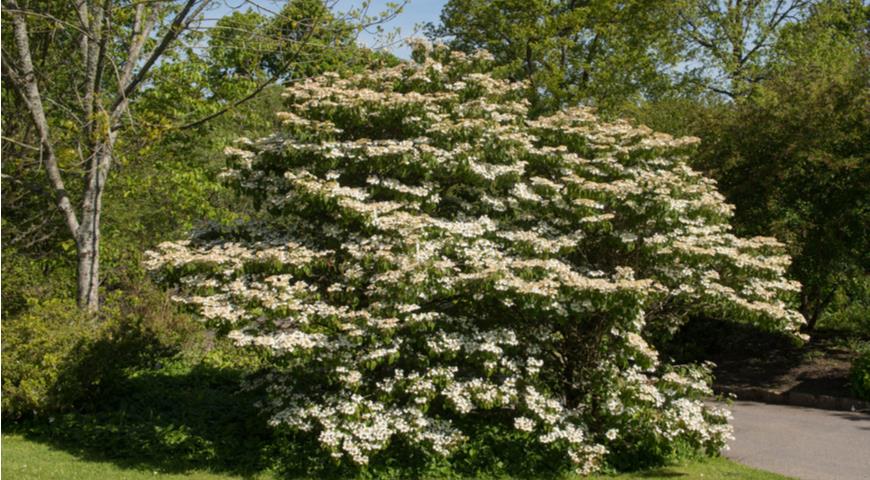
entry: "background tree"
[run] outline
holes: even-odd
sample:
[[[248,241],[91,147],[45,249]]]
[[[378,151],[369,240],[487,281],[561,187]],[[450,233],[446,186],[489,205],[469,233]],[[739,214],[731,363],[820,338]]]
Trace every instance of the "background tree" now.
[[[31,10],[31,6],[11,0],[4,4],[4,21],[12,30],[12,42],[4,42],[3,61],[5,79],[15,86],[35,126],[40,159],[68,230],[74,239],[78,258],[78,302],[83,308],[96,309],[98,305],[100,225],[105,185],[113,159],[116,140],[131,97],[137,92],[151,68],[175,40],[206,7],[208,2],[187,1],[177,9],[175,4],[146,4],[130,5],[81,1],[72,8],[59,7],[57,11]],[[44,27],[60,30],[52,46],[67,61],[75,61],[81,74],[63,83],[61,92],[46,88],[52,65],[34,61],[34,53],[30,46],[30,29]],[[71,137],[68,148],[73,151],[84,168],[80,205],[77,209],[63,175],[58,142],[63,140],[49,120],[58,109],[66,113],[67,128]],[[155,30],[163,30],[155,43],[151,37]]]
[[[801,299],[801,310],[812,330],[839,290],[853,284],[870,270],[868,226],[870,222],[870,157],[867,148],[870,143],[870,73],[867,27],[870,10],[859,1],[827,1],[813,7],[804,21],[786,25],[770,49],[763,78],[754,83],[752,95],[720,119],[709,134],[699,164],[719,180],[723,192],[737,206],[735,220],[739,230],[746,234],[772,233],[789,244],[794,260],[791,273],[804,284]]]
[[[835,306],[855,318],[866,316],[868,300],[867,278],[867,138],[864,132],[870,130],[867,115],[868,14],[865,2],[850,0],[827,0],[808,2],[697,2],[683,13],[682,35],[688,37],[684,57],[693,67],[683,72],[686,82],[658,98],[625,110],[646,124],[671,133],[697,135],[703,140],[694,164],[719,181],[723,194],[736,205],[735,228],[746,234],[772,233],[787,242],[794,259],[791,274],[804,284],[800,307],[811,329]]]
[[[450,0],[444,7],[439,24],[428,24],[428,37],[447,41],[450,47],[470,53],[482,47],[494,55],[501,71],[514,80],[528,80],[530,84],[529,95],[536,109],[553,109],[582,102],[605,109],[612,109],[627,101],[637,101],[641,95],[654,93],[667,84],[664,72],[676,59],[678,37],[674,35],[678,3],[670,1],[553,0]]]
[[[767,77],[774,62],[770,58],[780,31],[790,23],[801,20],[815,0],[686,0],[679,9],[679,32],[686,42],[681,58],[686,64],[688,76],[703,87],[731,98],[739,98],[748,94],[752,85]]]
[[[71,241],[67,246],[77,254],[77,298],[80,306],[93,311],[99,304],[101,227],[107,180],[119,157],[154,138],[141,129],[155,133],[173,121],[152,111],[156,124],[141,124],[139,103],[145,90],[175,106],[192,105],[183,95],[172,99],[173,93],[191,93],[191,99],[205,98],[198,109],[181,110],[175,107],[174,112],[208,112],[202,119],[188,118],[190,126],[198,126],[250,100],[287,74],[293,61],[304,65],[315,51],[305,49],[309,39],[318,37],[322,44],[334,31],[330,27],[339,23],[333,18],[323,2],[295,1],[276,16],[289,28],[266,44],[284,56],[272,64],[270,74],[245,93],[211,91],[207,76],[191,77],[189,73],[198,73],[195,52],[201,39],[202,15],[214,1],[202,0],[130,3],[126,2],[21,2],[10,0],[3,7],[3,54],[4,106],[14,105],[28,117],[4,118],[4,158],[9,153],[22,154],[22,162],[14,162],[14,172],[25,174],[29,180],[20,184],[33,193],[33,158],[47,175],[48,190],[41,188],[36,192],[50,191]],[[174,86],[175,91],[156,91],[157,82],[167,86],[166,77],[155,81],[154,70],[164,73],[177,69],[174,77],[186,83],[185,87]],[[28,229],[51,222],[43,211],[23,220],[27,226],[16,232],[22,238],[31,234]],[[340,22],[345,40],[330,45],[350,44],[346,34],[368,21],[381,21],[388,16],[377,19],[357,18],[355,24]],[[212,51],[232,48],[239,52],[251,48],[243,43],[230,46],[215,36]],[[211,58],[214,65],[242,59],[224,55]],[[274,21],[260,30],[274,29]],[[223,23],[233,29],[231,19]],[[317,7],[309,13],[304,9]]]

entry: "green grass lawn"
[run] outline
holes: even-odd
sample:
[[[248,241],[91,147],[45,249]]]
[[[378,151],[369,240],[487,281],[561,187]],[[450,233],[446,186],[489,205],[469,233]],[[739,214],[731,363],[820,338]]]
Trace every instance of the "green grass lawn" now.
[[[177,473],[171,474],[143,468],[126,468],[114,463],[83,460],[70,453],[43,444],[28,440],[18,435],[2,435],[2,477],[7,480],[45,479],[70,480],[106,479],[135,480],[150,478],[173,479],[222,480],[249,478],[260,480],[272,480],[278,478],[267,472],[251,477],[243,477],[192,470],[181,474]],[[671,479],[675,478],[696,479],[705,479],[782,480],[786,477],[745,467],[725,459],[718,458],[704,461],[672,466],[638,473],[592,478],[607,479]]]
[[[237,479],[242,477],[198,471],[190,471],[183,474],[172,474],[141,468],[124,468],[115,463],[83,460],[70,453],[56,449],[44,444],[31,441],[17,435],[2,435],[2,478],[10,480],[24,479],[55,480],[77,480],[102,479],[136,480],[150,478],[173,479],[217,480]],[[271,479],[267,474],[258,478]]]

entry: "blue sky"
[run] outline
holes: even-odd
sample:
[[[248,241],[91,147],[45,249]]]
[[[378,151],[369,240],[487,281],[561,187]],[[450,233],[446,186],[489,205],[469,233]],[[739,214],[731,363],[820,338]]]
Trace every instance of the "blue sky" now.
[[[385,31],[400,29],[401,37],[405,38],[412,35],[416,25],[428,22],[437,22],[442,8],[447,0],[410,0],[404,8],[402,13],[389,22],[383,25]],[[239,10],[243,11],[255,8],[255,4],[274,10],[278,9],[286,2],[273,0],[224,0],[220,6],[206,15],[215,18],[225,15],[234,10]],[[362,4],[362,0],[336,0],[335,9],[340,12],[357,8]],[[402,0],[372,0],[369,9],[370,14],[384,11],[388,2],[400,3]],[[380,46],[377,37],[370,32],[363,32],[360,37],[360,42],[369,46],[376,47]],[[388,49],[402,58],[408,58],[410,51],[401,41],[398,45],[392,45]]]
[[[428,22],[437,22],[446,0],[411,0],[404,8],[402,13],[390,22],[384,25],[384,29],[388,31],[399,27],[402,38],[413,35],[416,25]],[[403,58],[408,58],[411,50],[401,43],[389,49],[395,54]],[[370,11],[375,12],[383,11],[389,0],[372,0]],[[343,0],[336,7],[340,9],[345,9],[349,6],[358,6],[361,1],[353,0]],[[378,41],[367,33],[363,33],[360,40],[367,45],[374,46]]]

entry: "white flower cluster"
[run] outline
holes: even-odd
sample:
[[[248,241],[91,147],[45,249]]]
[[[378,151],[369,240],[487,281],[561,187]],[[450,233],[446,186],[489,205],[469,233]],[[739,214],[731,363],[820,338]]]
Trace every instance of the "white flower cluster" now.
[[[230,158],[229,182],[263,206],[272,222],[226,232],[205,232],[187,241],[162,244],[147,257],[146,265],[179,290],[175,298],[196,308],[207,321],[230,323],[234,341],[268,348],[283,359],[283,373],[273,376],[267,406],[273,422],[312,433],[331,454],[363,465],[395,437],[446,456],[466,437],[454,420],[496,419],[551,448],[561,448],[580,473],[594,472],[622,437],[652,436],[669,445],[676,437],[706,448],[719,448],[729,436],[726,413],[705,405],[699,398],[710,393],[705,376],[690,369],[676,370],[662,360],[646,338],[647,318],[674,328],[687,312],[704,312],[796,331],[803,319],[787,303],[798,286],[782,277],[789,260],[773,238],[740,239],[728,232],[731,210],[713,184],[686,165],[695,138],[673,138],[627,122],[603,123],[589,109],[575,108],[530,120],[522,94],[528,86],[491,77],[487,54],[461,55],[436,46],[422,60],[343,78],[329,74],[294,84],[286,91],[287,111],[279,114],[286,130],[256,142],[245,141],[226,150]]]

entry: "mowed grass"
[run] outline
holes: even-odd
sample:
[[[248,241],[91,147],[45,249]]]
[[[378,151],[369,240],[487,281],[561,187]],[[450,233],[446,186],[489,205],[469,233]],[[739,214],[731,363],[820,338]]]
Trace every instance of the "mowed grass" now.
[[[34,442],[17,435],[2,435],[2,478],[9,480],[68,480],[115,479],[119,480],[162,479],[219,480],[239,479],[244,477],[198,471],[190,471],[182,474],[164,473],[155,470],[139,468],[124,468],[114,463],[82,460],[72,454],[41,443]],[[264,475],[254,479],[271,480],[272,476]]]
[[[124,468],[110,462],[84,461],[67,452],[53,448],[47,445],[27,440],[18,435],[2,435],[2,479],[22,479],[59,480],[64,479],[77,480],[104,479],[135,480],[149,478],[176,479],[217,480],[241,478],[198,471],[193,471],[182,474],[164,474],[154,470]]]
[[[2,477],[7,480],[67,480],[116,479],[121,480],[164,479],[221,480],[239,479],[266,480],[281,480],[269,472],[244,477],[193,470],[182,473],[165,473],[155,470],[139,468],[126,468],[111,462],[88,461],[80,459],[70,453],[36,442],[28,440],[18,435],[2,435]],[[665,467],[648,471],[619,475],[590,477],[594,479],[612,479],[621,480],[644,479],[670,479],[679,478],[713,480],[717,479],[770,480],[784,480],[788,477],[749,468],[722,458],[717,458],[702,461]]]

